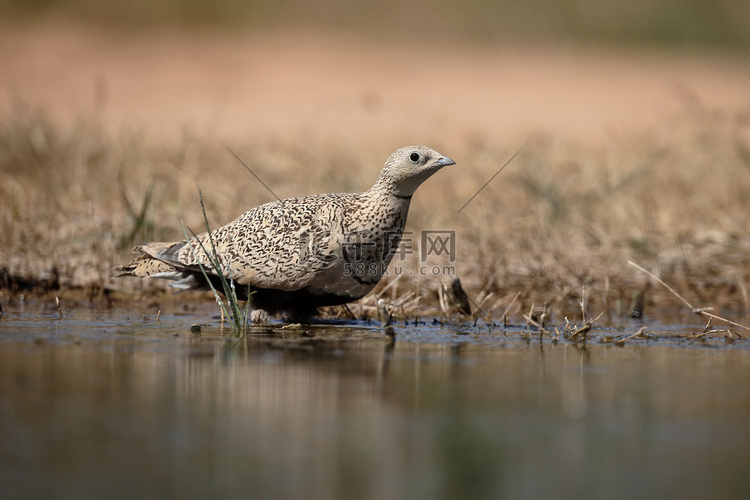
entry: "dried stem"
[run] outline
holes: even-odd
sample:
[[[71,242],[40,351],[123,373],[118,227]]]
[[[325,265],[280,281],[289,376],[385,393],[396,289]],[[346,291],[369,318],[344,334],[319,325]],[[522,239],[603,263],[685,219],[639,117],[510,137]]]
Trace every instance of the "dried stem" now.
[[[704,318],[713,318],[724,322],[736,327],[750,331],[750,327],[737,323],[709,312],[708,311],[712,309],[711,307],[701,308],[696,308],[666,283],[655,275],[629,259],[628,264],[643,272],[654,279],[668,290],[686,305],[694,313]]]

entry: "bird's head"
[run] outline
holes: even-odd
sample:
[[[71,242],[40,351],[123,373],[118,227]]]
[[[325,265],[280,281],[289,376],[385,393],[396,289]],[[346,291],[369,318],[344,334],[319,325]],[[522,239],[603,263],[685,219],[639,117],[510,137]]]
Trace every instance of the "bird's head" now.
[[[424,146],[418,145],[403,147],[395,151],[386,162],[378,180],[378,184],[387,189],[390,193],[400,197],[410,197],[425,180],[443,167],[455,164],[453,160],[440,154],[434,150]]]

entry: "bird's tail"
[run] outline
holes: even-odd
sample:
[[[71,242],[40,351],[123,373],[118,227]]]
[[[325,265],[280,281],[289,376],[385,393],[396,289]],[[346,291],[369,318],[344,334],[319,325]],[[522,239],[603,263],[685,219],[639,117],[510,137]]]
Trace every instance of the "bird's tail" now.
[[[143,277],[150,277],[175,270],[175,267],[164,261],[157,259],[152,256],[154,252],[174,244],[172,243],[149,243],[151,244],[137,246],[131,251],[141,254],[129,264],[118,266],[113,269],[114,273],[114,277],[130,276]]]

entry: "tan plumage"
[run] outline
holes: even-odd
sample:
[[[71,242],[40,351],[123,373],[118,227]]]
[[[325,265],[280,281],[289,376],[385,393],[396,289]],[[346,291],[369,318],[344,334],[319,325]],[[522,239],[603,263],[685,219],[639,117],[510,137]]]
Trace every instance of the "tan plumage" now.
[[[237,219],[212,232],[211,236],[223,266],[222,272],[214,269],[195,238],[171,243],[149,243],[138,246],[133,251],[142,254],[130,264],[116,268],[117,276],[155,277],[174,280],[172,286],[181,290],[208,288],[198,262],[204,266],[212,282],[218,283],[218,271],[234,280],[239,298],[246,299],[249,286],[251,308],[272,314],[286,313],[293,318],[308,318],[319,306],[342,304],[359,299],[371,291],[382,277],[401,240],[412,195],[420,184],[442,167],[454,164],[452,160],[425,146],[411,146],[396,150],[387,161],[375,185],[365,193],[336,193],[285,199],[261,205],[246,212]],[[197,236],[207,250],[211,252],[208,233]]]

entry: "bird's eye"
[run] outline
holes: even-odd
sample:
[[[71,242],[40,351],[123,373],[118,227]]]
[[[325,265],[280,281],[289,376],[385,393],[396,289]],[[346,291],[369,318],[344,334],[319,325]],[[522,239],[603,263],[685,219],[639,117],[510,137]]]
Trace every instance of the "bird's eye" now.
[[[416,152],[412,152],[410,156],[410,160],[415,163],[419,161],[421,159],[421,155],[420,154]]]

